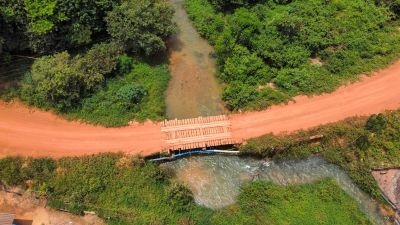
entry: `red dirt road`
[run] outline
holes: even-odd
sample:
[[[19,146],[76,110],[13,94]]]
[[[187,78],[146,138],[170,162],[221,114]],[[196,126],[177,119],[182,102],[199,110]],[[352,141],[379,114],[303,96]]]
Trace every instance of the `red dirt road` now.
[[[44,156],[58,157],[67,156],[74,156],[104,152],[112,152],[121,151],[134,154],[148,155],[152,153],[159,152],[163,145],[161,129],[160,125],[149,122],[147,123],[120,128],[107,128],[83,124],[64,120],[49,112],[45,112],[38,110],[32,110],[28,108],[20,103],[14,103],[8,104],[0,101],[0,156],[11,155]]]
[[[66,121],[50,113],[37,110],[32,110],[18,103],[9,104],[0,102],[0,156],[10,155],[43,156],[59,157],[66,156],[74,156],[104,152],[122,151],[127,153],[147,155],[158,152],[165,146],[160,124],[148,123],[120,128],[106,128]],[[295,103],[281,106],[275,106],[265,111],[231,115],[232,131],[233,138],[242,140],[272,132],[274,133],[287,132],[310,128],[322,124],[338,121],[350,116],[365,115],[382,112],[388,109],[396,109],[400,107],[400,61],[381,71],[361,81],[341,88],[335,92],[310,98],[302,97],[295,98]]]
[[[400,61],[398,61],[386,69],[375,72],[369,77],[365,77],[360,81],[340,88],[333,93],[316,96],[310,98],[304,96],[296,97],[293,102],[283,106],[274,106],[267,110],[258,112],[252,112],[234,115],[230,118],[232,123],[233,137],[240,140],[258,136],[272,132],[274,133],[287,132],[314,127],[323,124],[339,121],[348,117],[373,114],[382,112],[386,110],[392,110],[400,107]]]

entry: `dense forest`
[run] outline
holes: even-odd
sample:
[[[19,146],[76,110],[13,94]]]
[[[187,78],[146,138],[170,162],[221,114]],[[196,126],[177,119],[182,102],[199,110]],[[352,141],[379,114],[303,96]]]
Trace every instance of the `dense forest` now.
[[[399,54],[400,35],[398,29],[398,22],[400,2],[393,0],[257,0],[186,0],[186,8],[189,15],[200,34],[206,38],[215,48],[219,69],[219,77],[225,84],[223,98],[230,110],[265,108],[271,104],[288,101],[292,97],[298,95],[309,95],[332,91],[345,82],[356,79],[358,74],[370,71],[384,66],[393,61]]]
[[[19,82],[18,86],[1,95],[5,98],[18,97],[26,103],[61,113],[69,118],[75,118],[108,126],[126,125],[132,119],[142,120],[148,118],[156,120],[164,118],[165,104],[163,98],[169,78],[169,74],[165,59],[166,39],[176,31],[176,25],[172,20],[174,11],[166,0],[131,0],[127,1],[111,0],[92,1],[30,0],[20,0],[16,1],[2,0],[0,6],[0,40],[1,45],[0,58],[1,65],[17,63],[15,56],[22,57],[27,56],[35,58],[30,69]]]
[[[237,203],[226,208],[217,210],[208,209],[195,204],[191,191],[174,179],[170,171],[161,169],[157,164],[150,163],[136,157],[119,154],[102,154],[98,155],[76,158],[64,158],[57,160],[46,158],[27,158],[11,157],[0,159],[0,184],[11,186],[19,185],[32,191],[37,195],[48,198],[48,205],[54,208],[66,210],[80,215],[85,211],[94,211],[109,224],[133,224],[137,225],[146,224],[160,225],[175,224],[187,225],[260,224],[315,224],[368,225],[372,224],[361,212],[356,202],[348,195],[332,180],[322,180],[314,183],[299,185],[280,186],[272,183],[260,181],[248,184],[242,187]]]

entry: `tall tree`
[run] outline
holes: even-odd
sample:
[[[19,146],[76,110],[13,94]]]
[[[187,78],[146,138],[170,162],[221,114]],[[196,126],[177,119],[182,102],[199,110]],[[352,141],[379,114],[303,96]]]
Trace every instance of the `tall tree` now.
[[[174,33],[176,29],[176,25],[172,20],[174,11],[173,10],[168,2],[164,0],[128,0],[117,6],[110,12],[106,18],[107,24],[107,30],[114,40],[122,44],[127,49],[136,52],[142,51],[147,55],[155,54],[155,53],[166,50],[165,41],[170,35]]]

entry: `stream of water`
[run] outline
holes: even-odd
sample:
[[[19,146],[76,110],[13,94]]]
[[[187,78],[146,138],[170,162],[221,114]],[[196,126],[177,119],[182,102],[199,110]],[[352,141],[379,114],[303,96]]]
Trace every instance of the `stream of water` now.
[[[335,165],[328,163],[320,157],[313,157],[303,160],[271,161],[264,161],[252,158],[244,158],[232,156],[210,155],[185,158],[163,164],[165,166],[173,170],[179,180],[185,183],[193,192],[196,203],[215,209],[224,207],[234,203],[239,193],[240,186],[255,179],[270,181],[282,185],[307,183],[327,178],[331,178],[335,180],[343,190],[353,197],[358,203],[362,211],[373,221],[377,224],[384,224],[384,219],[379,212],[378,205],[374,200],[356,186],[345,172]]]
[[[212,56],[213,52],[213,48],[209,45],[207,41],[201,38],[193,26],[184,8],[184,0],[170,0],[175,10],[175,16],[174,20],[178,24],[179,32],[169,40],[168,44],[169,50],[169,64],[171,75],[171,79],[166,94],[166,114],[169,119],[177,119],[192,118],[202,116],[220,115],[225,113],[224,105],[221,99],[220,86],[218,81],[215,77],[216,69],[215,60]]]
[[[252,158],[244,158],[215,155],[183,158],[175,161],[162,164],[174,171],[178,179],[184,182],[192,190],[196,202],[207,207],[218,209],[234,203],[239,192],[240,186],[255,179],[270,181],[282,185],[307,183],[326,178],[332,178],[336,180],[340,187],[355,199],[364,213],[368,215],[371,220],[378,224],[384,224],[383,218],[379,213],[377,203],[355,185],[345,172],[335,165],[328,163],[319,157],[312,157],[305,160],[287,161],[273,161],[267,162]],[[169,63],[171,78],[166,94],[167,116],[170,120],[176,118],[180,119],[223,114],[226,112],[221,98],[220,85],[215,77],[216,69],[215,60],[212,56],[213,48],[197,33],[184,9],[184,0],[169,0],[176,11],[174,21],[178,24],[179,32],[168,41],[169,53]]]

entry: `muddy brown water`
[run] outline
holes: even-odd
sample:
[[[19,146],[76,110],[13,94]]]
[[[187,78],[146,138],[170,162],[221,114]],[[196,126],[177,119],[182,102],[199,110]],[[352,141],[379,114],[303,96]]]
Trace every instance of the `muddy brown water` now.
[[[168,42],[169,52],[169,64],[171,75],[171,79],[166,94],[166,114],[169,119],[177,119],[191,118],[201,116],[219,115],[225,113],[224,105],[221,99],[221,87],[215,76],[216,72],[216,67],[215,60],[213,56],[213,49],[197,32],[193,26],[184,8],[184,0],[170,0],[175,10],[175,17],[174,19],[178,26],[179,30],[177,34],[170,38]]]

